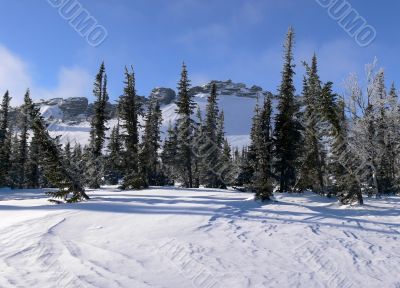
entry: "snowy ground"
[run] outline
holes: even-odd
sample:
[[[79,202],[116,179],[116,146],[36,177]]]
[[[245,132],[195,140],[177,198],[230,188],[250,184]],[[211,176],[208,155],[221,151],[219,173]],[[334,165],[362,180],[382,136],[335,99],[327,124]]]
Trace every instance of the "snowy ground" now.
[[[364,207],[342,208],[332,201],[312,194],[300,195],[278,195],[277,203],[262,205],[248,199],[250,195],[231,191],[209,190],[157,189],[123,192],[110,188],[89,192],[92,198],[89,202],[71,205],[53,205],[47,202],[41,191],[0,192],[0,287],[171,287],[175,288],[248,287],[400,287],[400,201],[395,198],[368,201]]]

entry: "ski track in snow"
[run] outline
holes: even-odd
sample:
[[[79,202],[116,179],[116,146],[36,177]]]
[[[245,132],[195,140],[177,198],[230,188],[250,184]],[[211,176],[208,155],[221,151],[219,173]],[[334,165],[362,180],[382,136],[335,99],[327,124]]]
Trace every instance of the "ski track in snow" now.
[[[400,200],[393,198],[367,200],[364,207],[340,207],[334,201],[313,194],[295,195],[282,194],[277,196],[277,202],[265,204],[249,200],[250,194],[222,190],[202,189],[157,188],[140,191],[120,191],[111,186],[89,192],[92,198],[89,202],[67,205],[50,205],[40,191],[0,192],[8,194],[0,199],[0,287],[193,287],[197,288],[232,287],[400,287],[400,229],[399,216]]]

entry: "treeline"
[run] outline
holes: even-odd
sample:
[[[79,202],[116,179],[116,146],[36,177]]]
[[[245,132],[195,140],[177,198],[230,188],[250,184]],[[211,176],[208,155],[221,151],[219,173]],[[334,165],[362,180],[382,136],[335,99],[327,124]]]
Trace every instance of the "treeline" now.
[[[151,97],[145,106],[136,94],[134,70],[126,68],[124,74],[125,78],[123,93],[118,102],[118,124],[112,128],[109,139],[106,137],[110,120],[106,108],[109,98],[107,90],[107,76],[104,63],[102,63],[94,83],[93,93],[96,98],[94,105],[94,114],[91,120],[90,143],[83,147],[77,142],[72,146],[69,142],[62,146],[59,137],[51,138],[48,132],[46,124],[38,109],[32,101],[29,90],[26,94],[22,108],[22,116],[17,125],[9,125],[10,97],[8,91],[4,96],[1,110],[0,151],[0,187],[24,188],[58,187],[57,191],[49,193],[55,202],[74,202],[89,198],[82,187],[96,189],[105,184],[119,185],[121,189],[144,189],[150,186],[174,185],[178,181],[183,187],[193,188],[203,186],[214,188],[227,188],[222,176],[227,174],[232,165],[230,147],[224,136],[224,115],[218,108],[216,84],[208,98],[207,110],[204,121],[198,108],[194,117],[196,106],[189,92],[190,82],[185,64],[183,66],[178,88],[177,112],[178,118],[174,126],[171,125],[164,143],[161,140],[162,113],[158,99]]]
[[[351,75],[346,83],[346,93],[341,98],[332,91],[332,82],[323,83],[318,74],[317,58],[314,54],[310,64],[304,63],[305,72],[301,97],[295,97],[293,53],[294,33],[291,27],[286,37],[282,81],[279,89],[276,115],[272,117],[271,99],[267,98],[261,107],[256,106],[251,133],[251,145],[240,153],[236,152],[239,171],[236,185],[247,187],[256,192],[256,197],[262,200],[272,199],[274,188],[280,192],[300,192],[308,190],[330,197],[335,196],[344,204],[357,202],[363,205],[363,195],[376,196],[399,193],[400,169],[399,145],[400,137],[400,109],[397,92],[394,83],[387,92],[383,69],[376,69],[376,62],[366,66],[366,88],[363,90],[356,75]]]
[[[152,97],[145,105],[136,94],[134,70],[125,68],[123,93],[118,102],[118,124],[112,129],[108,140],[106,136],[110,121],[106,108],[109,98],[107,90],[107,75],[103,62],[95,79],[93,93],[96,98],[91,124],[90,143],[83,148],[79,143],[61,145],[59,139],[50,137],[44,120],[27,92],[22,109],[22,116],[17,125],[9,125],[10,97],[8,92],[4,95],[0,113],[0,187],[24,188],[57,187],[57,191],[49,193],[55,200],[73,202],[88,198],[83,187],[96,189],[105,184],[119,185],[121,189],[143,189],[148,187],[178,184],[188,188],[197,188],[201,186],[212,188],[224,188],[232,186],[238,189],[254,192],[257,199],[264,201],[272,199],[274,192],[300,192],[309,190],[330,197],[337,197],[344,204],[356,202],[363,204],[363,194],[368,196],[398,193],[400,175],[398,145],[400,138],[400,108],[394,83],[388,91],[385,86],[384,71],[376,68],[376,61],[367,67],[366,89],[362,89],[356,76],[352,75],[346,83],[346,95],[338,96],[332,90],[333,82],[322,82],[318,73],[317,55],[313,56],[310,63],[303,63],[305,71],[301,96],[297,96],[293,80],[295,74],[294,55],[294,31],[290,27],[285,43],[282,79],[277,95],[258,100],[250,133],[251,144],[240,150],[231,148],[224,134],[224,113],[218,108],[218,93],[215,83],[207,100],[205,115],[201,113],[189,92],[190,82],[186,67],[183,63],[176,104],[177,122],[171,123],[163,142],[161,135],[162,112],[157,99]]]

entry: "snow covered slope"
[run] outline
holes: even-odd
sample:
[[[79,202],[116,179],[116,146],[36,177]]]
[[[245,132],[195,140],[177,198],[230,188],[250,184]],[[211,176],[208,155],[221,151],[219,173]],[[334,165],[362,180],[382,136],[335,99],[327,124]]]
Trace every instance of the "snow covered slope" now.
[[[202,189],[188,190],[173,188],[162,188],[139,191],[122,191],[110,187],[89,192],[92,201],[71,205],[49,205],[41,191],[0,191],[0,287],[97,287],[143,287],[200,288],[223,287],[239,288],[286,287],[400,287],[400,228],[399,219],[400,203],[398,198],[371,200],[364,207],[341,208],[333,201],[313,194],[295,195],[279,195],[276,203],[262,205],[248,198],[252,195],[230,191]]]
[[[262,88],[257,86],[247,87],[244,84],[228,81],[216,81],[218,88],[220,109],[224,111],[225,117],[226,135],[231,144],[235,147],[241,147],[249,144],[249,133],[251,126],[251,119],[254,114],[254,110],[258,97],[262,100],[269,92],[262,90]],[[61,142],[65,143],[66,141],[77,142],[83,144],[87,144],[89,140],[90,122],[90,118],[93,111],[93,105],[88,103],[87,98],[77,98],[61,99],[58,98],[40,102],[41,111],[45,118],[52,123],[49,128],[53,136],[61,135]],[[170,124],[174,124],[177,118],[175,111],[177,106],[174,103],[176,96],[175,90],[166,88],[155,88],[152,93],[159,98],[162,105],[163,121],[162,131],[164,136]],[[191,88],[190,92],[193,96],[195,102],[204,115],[205,111],[207,98],[211,89],[211,84],[209,83]],[[116,106],[110,104],[109,107],[115,117],[115,113]],[[116,124],[115,118],[109,123],[110,128]]]

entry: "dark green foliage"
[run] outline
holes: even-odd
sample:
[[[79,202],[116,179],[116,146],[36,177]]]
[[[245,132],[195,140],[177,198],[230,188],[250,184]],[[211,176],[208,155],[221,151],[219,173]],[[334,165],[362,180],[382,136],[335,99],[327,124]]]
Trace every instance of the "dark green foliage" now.
[[[9,184],[8,173],[11,165],[10,161],[11,151],[11,134],[9,124],[9,108],[11,98],[8,91],[7,91],[3,97],[1,106],[0,111],[0,188]]]
[[[79,180],[69,171],[69,167],[66,167],[66,163],[56,139],[51,138],[47,130],[45,121],[40,114],[39,109],[32,106],[26,111],[30,113],[29,114],[32,121],[32,127],[34,134],[34,136],[40,148],[42,158],[40,163],[44,170],[44,174],[48,181],[59,189],[58,191],[50,192],[47,194],[55,199],[49,200],[60,204],[60,199],[68,203],[77,202],[89,198],[86,194]]]
[[[262,201],[270,200],[273,194],[273,188],[271,179],[272,173],[272,127],[271,123],[272,111],[272,106],[270,97],[267,97],[264,101],[262,109],[256,108],[256,114],[253,119],[253,123],[251,149],[254,154],[254,157],[252,162],[254,171],[252,187],[255,192],[255,198]]]
[[[16,187],[21,189],[26,187],[28,158],[28,144],[29,130],[31,127],[30,111],[33,105],[32,101],[30,97],[30,92],[28,89],[24,97],[24,103],[22,107],[22,118],[20,124],[20,133],[17,145],[18,145],[18,149],[14,164],[15,175],[14,182]]]
[[[124,94],[120,97],[119,107],[120,117],[122,124],[120,125],[124,128],[125,132],[122,136],[124,140],[126,149],[124,156],[124,174],[123,183],[121,187],[123,189],[140,189],[146,186],[139,172],[139,123],[138,118],[142,111],[141,105],[136,94],[135,85],[135,76],[132,68],[130,72],[126,67],[125,70]]]
[[[164,178],[163,174],[161,170],[158,151],[160,148],[160,143],[161,139],[160,136],[161,132],[160,130],[162,122],[162,114],[159,103],[156,99],[150,97],[150,102],[148,108],[148,110],[145,116],[144,133],[142,139],[141,149],[139,157],[140,158],[141,174],[143,178],[145,188],[151,185],[160,186],[164,184]]]
[[[182,67],[181,78],[178,85],[178,98],[176,102],[178,118],[177,123],[177,139],[178,137],[177,156],[176,161],[177,161],[179,173],[184,186],[188,188],[193,188],[193,173],[192,169],[194,156],[191,145],[193,140],[193,128],[194,124],[191,118],[195,105],[189,92],[190,84],[185,63]]]
[[[221,174],[222,162],[222,151],[224,139],[224,117],[222,112],[219,112],[217,94],[217,88],[215,83],[213,83],[210,95],[207,100],[206,113],[202,140],[200,157],[203,164],[201,168],[202,168],[204,174],[202,182],[206,187],[213,188],[220,188],[225,186],[222,180]]]
[[[27,166],[26,177],[26,187],[29,188],[39,188],[41,183],[41,178],[42,174],[39,166],[41,155],[39,147],[38,139],[37,139],[34,134],[30,143],[29,148],[29,154]]]
[[[161,155],[163,171],[170,180],[170,184],[173,184],[175,182],[173,180],[178,178],[178,172],[176,160],[177,158],[178,136],[177,126],[175,124],[174,126],[170,125],[167,132],[167,135],[165,139]]]
[[[279,90],[279,97],[278,112],[275,118],[274,142],[275,166],[279,179],[279,192],[291,191],[295,185],[296,179],[296,172],[298,157],[298,153],[301,136],[300,131],[300,125],[296,117],[298,113],[298,106],[295,100],[295,88],[293,82],[294,71],[293,56],[293,51],[294,33],[292,28],[290,28],[287,35],[285,46],[285,50],[284,63],[282,75],[282,81]]]
[[[107,103],[109,99],[107,89],[107,75],[105,71],[105,66],[103,61],[96,77],[94,84],[93,94],[96,98],[94,105],[94,114],[91,123],[90,141],[91,159],[87,163],[86,171],[87,177],[87,182],[89,187],[95,189],[99,188],[102,181],[104,166],[102,155],[102,150],[104,146],[106,129],[107,131],[109,129],[105,126],[109,118],[106,112]]]
[[[309,189],[318,193],[323,193],[325,189],[324,178],[324,155],[322,146],[323,126],[324,123],[321,121],[322,109],[322,91],[321,82],[318,75],[316,54],[313,55],[311,67],[306,64],[305,65],[307,71],[303,87],[303,95],[305,103],[305,111],[303,117],[303,139],[300,175],[297,187],[301,190]]]
[[[109,143],[107,149],[108,147],[108,155],[106,156],[105,173],[105,178],[106,182],[112,185],[117,185],[122,178],[123,172],[123,147],[122,138],[120,134],[119,122],[112,130]]]

